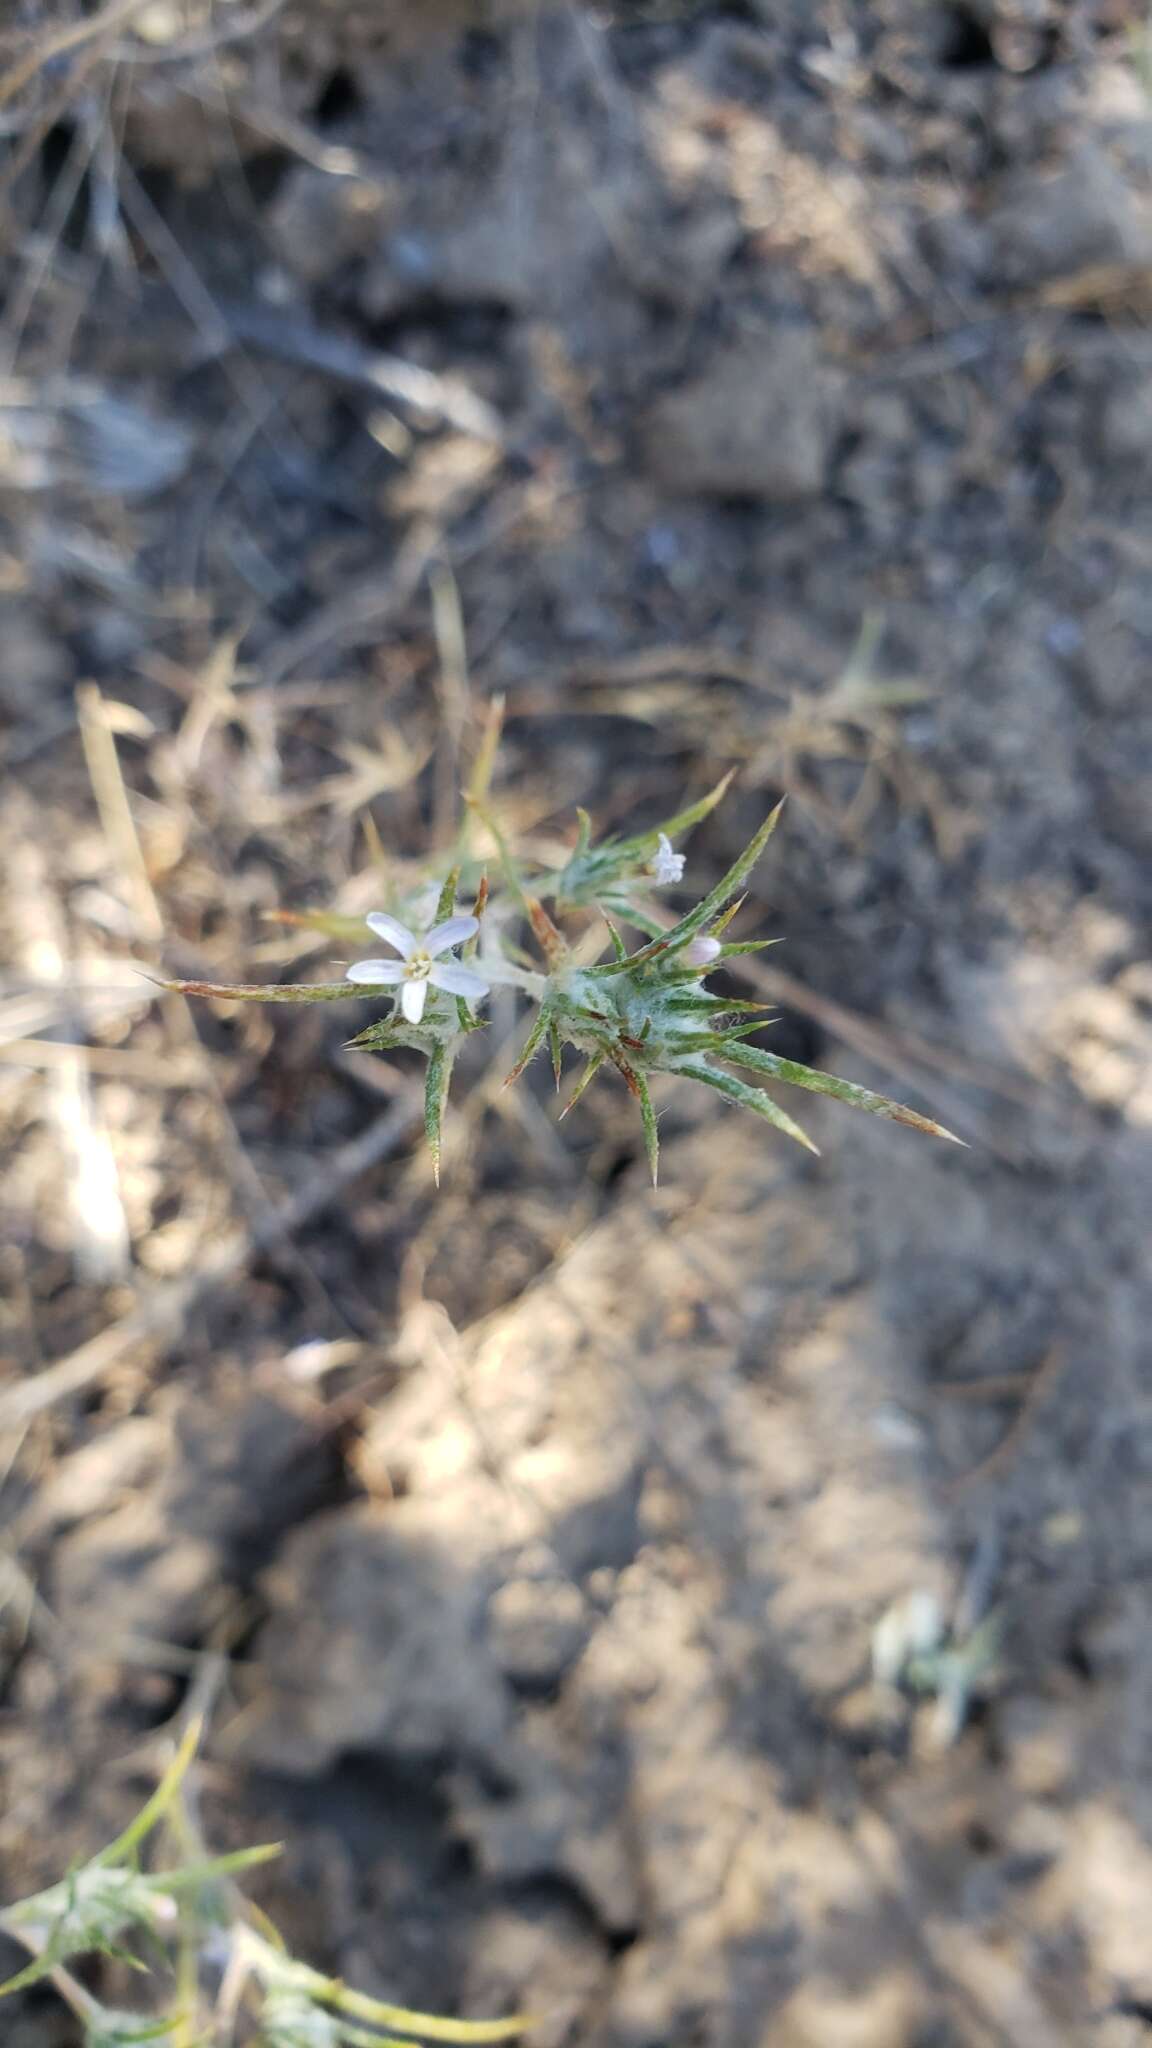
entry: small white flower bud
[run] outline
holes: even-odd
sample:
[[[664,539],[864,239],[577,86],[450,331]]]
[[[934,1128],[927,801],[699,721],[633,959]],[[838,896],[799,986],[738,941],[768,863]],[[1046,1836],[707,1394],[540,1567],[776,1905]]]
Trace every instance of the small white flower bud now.
[[[701,934],[692,939],[684,949],[683,960],[692,967],[707,968],[719,957],[722,951],[721,941],[709,935]]]

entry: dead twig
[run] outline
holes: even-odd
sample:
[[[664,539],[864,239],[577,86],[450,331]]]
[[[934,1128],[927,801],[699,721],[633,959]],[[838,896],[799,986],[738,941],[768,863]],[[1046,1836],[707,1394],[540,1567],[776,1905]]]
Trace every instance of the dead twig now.
[[[440,713],[441,738],[437,751],[434,819],[437,842],[448,843],[456,824],[459,804],[461,748],[471,709],[471,697],[468,652],[458,585],[449,563],[434,560],[430,566],[429,577],[433,624],[439,658],[434,679]]]
[[[162,940],[164,927],[120,768],[111,710],[97,684],[84,684],[75,693],[79,728],[89,778],[101,825],[142,940],[150,947]]]
[[[0,107],[15,98],[44,70],[61,57],[95,39],[110,35],[130,22],[133,16],[142,12],[148,0],[115,0],[100,13],[73,23],[35,42],[31,50],[0,78]]]
[[[950,1497],[954,1498],[982,1480],[995,1476],[1010,1462],[1030,1428],[1040,1407],[1049,1395],[1067,1363],[1067,1354],[1063,1347],[1055,1345],[1048,1351],[1023,1388],[1018,1412],[992,1451],[967,1472],[952,1481],[946,1489]]]
[[[214,57],[221,48],[253,38],[283,10],[287,0],[264,0],[246,15],[238,13],[234,20],[222,21],[214,7],[206,8],[206,18],[212,21],[208,33],[197,38],[192,36],[156,42],[139,41],[135,47],[118,47],[116,54],[120,62],[141,67],[165,64],[181,64],[203,57]]]
[[[462,382],[391,354],[368,349],[349,337],[320,328],[300,316],[257,304],[222,300],[218,308],[234,340],[256,352],[269,355],[401,404],[479,439],[502,445],[507,436],[498,413]]]

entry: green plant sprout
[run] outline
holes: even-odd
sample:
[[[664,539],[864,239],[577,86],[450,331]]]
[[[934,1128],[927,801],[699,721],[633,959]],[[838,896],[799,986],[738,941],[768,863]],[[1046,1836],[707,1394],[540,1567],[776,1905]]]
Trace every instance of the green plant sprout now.
[[[232,985],[180,979],[162,985],[183,994],[255,1002],[313,1003],[356,998],[389,1000],[389,1011],[349,1041],[352,1050],[385,1053],[403,1046],[426,1057],[425,1131],[435,1177],[439,1181],[443,1119],[454,1063],[467,1036],[482,1026],[477,1009],[495,985],[513,986],[537,1008],[506,1085],[516,1081],[546,1042],[559,1089],[565,1048],[573,1048],[585,1062],[561,1116],[566,1115],[601,1070],[614,1070],[637,1103],[653,1184],[657,1179],[659,1139],[649,1083],[659,1073],[690,1079],[758,1116],[810,1151],[818,1150],[798,1123],[756,1082],[776,1082],[836,1098],[856,1108],[962,1144],[938,1123],[880,1094],[747,1042],[768,1024],[765,1005],[710,990],[707,977],[728,963],[776,942],[770,939],[731,942],[725,935],[743,900],[742,891],[776,826],[783,805],[777,805],[717,885],[674,922],[661,921],[654,908],[653,891],[681,882],[685,858],[671,844],[712,812],[728,788],[728,776],[698,802],[643,834],[594,842],[589,815],[579,811],[576,846],[563,865],[526,879],[487,799],[499,716],[490,725],[469,791],[459,841],[437,883],[435,910],[429,918],[427,885],[362,920],[321,912],[290,915],[289,922],[352,943],[362,942],[366,926],[390,948],[389,956],[355,961],[341,982],[297,985]],[[498,855],[501,884],[493,889],[469,842],[471,821],[481,822]],[[599,917],[601,959],[569,940],[557,919]],[[526,926],[543,961],[541,972],[519,943]],[[456,899],[463,885],[472,897],[471,911],[461,913]],[[629,950],[621,926],[640,932],[642,943]]]
[[[986,1693],[997,1677],[1003,1618],[995,1608],[978,1621],[959,1620],[951,1625],[936,1594],[920,1589],[891,1604],[877,1623],[872,1636],[872,1673],[874,1685],[883,1696],[901,1691],[934,1701],[929,1737],[932,1748],[938,1752],[953,1746],[966,1723],[972,1703]]]
[[[461,2048],[511,2041],[528,2030],[527,2018],[467,2021],[425,2014],[370,1997],[290,1956],[272,1925],[241,1897],[232,1880],[239,1874],[280,1854],[280,1844],[261,1845],[216,1857],[186,1854],[174,1867],[145,1871],[139,1853],[146,1839],[165,1823],[184,1848],[196,1841],[182,1788],[201,1734],[193,1722],[156,1791],[122,1835],[60,1883],[0,1911],[0,1929],[31,1953],[31,1962],[0,1986],[0,1999],[47,1979],[82,2021],[84,2048],[218,2048],[242,2039],[257,2048],[419,2048],[419,2044],[461,2044]],[[136,1950],[157,1951],[175,1987],[161,2012],[129,2012],[104,2005],[72,1975],[66,1965],[83,1956],[103,1954],[147,1976],[153,1968]]]

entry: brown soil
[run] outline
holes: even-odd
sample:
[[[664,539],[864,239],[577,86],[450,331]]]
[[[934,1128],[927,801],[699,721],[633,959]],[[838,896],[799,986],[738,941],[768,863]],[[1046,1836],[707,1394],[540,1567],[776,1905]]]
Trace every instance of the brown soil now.
[[[805,0],[482,8],[153,0],[137,20],[27,1],[7,14],[0,418],[2,1117],[0,1898],[51,1879],[117,1828],[151,1782],[159,1728],[200,1692],[213,1705],[200,1792],[214,1842],[283,1836],[288,1853],[253,1889],[303,1954],[372,1991],[452,2012],[538,2011],[540,2048],[1134,2048],[1152,2020],[1152,1495],[1152,966],[1152,490],[1152,122],[1143,9],[1120,0]],[[342,1051],[358,1012],[156,1004],[132,963],[222,980],[322,975],[332,951],[267,920],[272,909],[373,904],[372,819],[389,859],[418,862],[446,837],[461,766],[493,693],[509,700],[498,792],[509,827],[541,854],[567,844],[577,803],[608,827],[656,821],[737,765],[735,792],[692,841],[689,881],[708,885],[783,790],[792,798],[740,925],[788,940],[757,973],[783,1010],[770,1044],[902,1095],[963,1133],[967,1153],[822,1105],[817,1161],[675,1087],[662,1096],[665,1172],[653,1196],[626,1096],[604,1083],[557,1133],[542,1075],[500,1095],[522,1020],[500,1003],[462,1078],[440,1195],[407,1120],[411,1072]],[[959,1640],[991,1613],[1000,1633],[962,1724],[869,1676],[878,1624],[934,1593]],[[122,1324],[92,1368],[18,1423],[10,1396]],[[17,2048],[72,2042],[49,1997],[29,1993],[5,2018]],[[432,375],[416,406],[393,361]]]

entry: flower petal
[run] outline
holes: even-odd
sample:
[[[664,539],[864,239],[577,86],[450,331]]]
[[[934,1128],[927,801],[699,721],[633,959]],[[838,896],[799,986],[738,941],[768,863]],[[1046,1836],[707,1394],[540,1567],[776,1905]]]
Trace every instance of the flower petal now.
[[[375,934],[394,946],[403,959],[407,959],[416,948],[417,940],[413,933],[398,920],[385,913],[369,913],[365,921]]]
[[[387,960],[370,959],[351,965],[346,971],[346,979],[353,982],[389,984],[401,981],[405,973],[404,962],[397,960]]]
[[[476,936],[479,929],[478,919],[469,915],[452,917],[436,926],[428,933],[423,943],[424,950],[434,957]]]
[[[453,962],[433,966],[429,979],[438,988],[471,1001],[476,1001],[488,994],[489,984],[479,975],[468,968]]]
[[[405,1018],[409,1023],[417,1024],[421,1021],[425,1007],[428,985],[428,981],[424,979],[416,980],[408,979],[403,982],[400,999],[401,1008]]]
[[[658,835],[658,848],[651,865],[651,871],[656,882],[662,886],[677,882],[682,878],[685,865],[685,856],[674,853],[667,835],[661,831]]]

